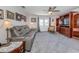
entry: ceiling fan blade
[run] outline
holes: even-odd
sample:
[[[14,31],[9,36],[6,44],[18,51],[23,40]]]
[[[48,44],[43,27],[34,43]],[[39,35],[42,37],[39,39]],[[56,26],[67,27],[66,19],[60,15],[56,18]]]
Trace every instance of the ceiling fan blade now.
[[[51,11],[52,9],[53,8],[49,7],[48,11]]]
[[[25,8],[25,6],[20,6],[23,8]]]
[[[51,12],[60,12],[60,10],[54,10]]]
[[[52,10],[56,9],[56,7],[55,5],[52,9]]]
[[[49,7],[48,11],[52,11],[56,9],[56,6],[52,7]]]

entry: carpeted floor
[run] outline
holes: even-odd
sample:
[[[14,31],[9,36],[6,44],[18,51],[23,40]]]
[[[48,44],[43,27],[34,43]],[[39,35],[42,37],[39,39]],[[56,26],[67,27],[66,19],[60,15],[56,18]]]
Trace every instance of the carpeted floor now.
[[[79,52],[79,41],[71,38],[69,38],[65,36],[58,33],[54,33],[44,32],[41,32],[37,33],[37,34],[34,41],[32,48],[31,53],[75,53]]]

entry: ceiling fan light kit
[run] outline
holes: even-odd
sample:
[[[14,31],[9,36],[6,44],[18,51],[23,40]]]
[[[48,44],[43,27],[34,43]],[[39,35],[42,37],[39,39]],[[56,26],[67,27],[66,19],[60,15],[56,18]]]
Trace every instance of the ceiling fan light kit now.
[[[48,13],[49,15],[53,15],[51,14],[54,12],[50,11]]]
[[[59,12],[59,10],[54,10],[56,9],[55,5],[52,9],[52,7],[49,7],[48,12],[49,15],[52,15],[54,11],[55,12]]]

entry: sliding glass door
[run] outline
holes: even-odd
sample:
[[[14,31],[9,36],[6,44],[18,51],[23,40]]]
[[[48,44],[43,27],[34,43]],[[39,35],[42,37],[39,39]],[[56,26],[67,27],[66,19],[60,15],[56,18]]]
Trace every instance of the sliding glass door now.
[[[49,23],[49,18],[39,18],[39,21],[40,31],[48,31]]]

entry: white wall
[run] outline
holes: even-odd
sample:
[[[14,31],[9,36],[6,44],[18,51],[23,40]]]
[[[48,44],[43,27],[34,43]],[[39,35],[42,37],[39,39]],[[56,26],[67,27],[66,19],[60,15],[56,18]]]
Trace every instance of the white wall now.
[[[39,17],[49,18],[49,16],[41,16],[37,15],[39,16],[32,15],[30,16],[28,16],[27,25],[31,28],[37,28],[38,17],[41,18]],[[56,18],[51,17],[51,25],[54,26],[55,26],[55,31],[56,29]],[[31,18],[34,17],[36,18],[36,22],[35,23],[31,22]],[[54,19],[53,23],[52,20],[52,19]]]
[[[41,18],[39,17],[49,18],[50,16],[38,16],[40,15],[36,16],[33,15],[29,16],[28,17],[28,24],[27,25],[31,28],[37,28],[38,17]],[[56,17],[54,18],[51,16],[51,26],[55,26],[55,31],[56,29]],[[34,23],[31,22],[31,18],[34,17],[36,18],[36,22]],[[54,19],[54,20],[52,23],[52,19]]]
[[[27,25],[31,28],[37,28],[38,16],[32,15],[30,16],[28,16]],[[36,18],[36,22],[31,22],[31,18]]]
[[[27,14],[24,9],[18,6],[0,6],[0,9],[4,10],[4,19],[0,19],[0,41],[1,43],[5,43],[6,41],[6,32],[4,28],[2,26],[3,20],[6,19],[6,10],[8,10],[14,13],[17,12],[26,16],[27,16]],[[16,21],[15,19],[13,20],[12,21],[13,26],[15,26],[20,25],[18,26],[22,25],[26,25],[27,22],[20,21]]]

